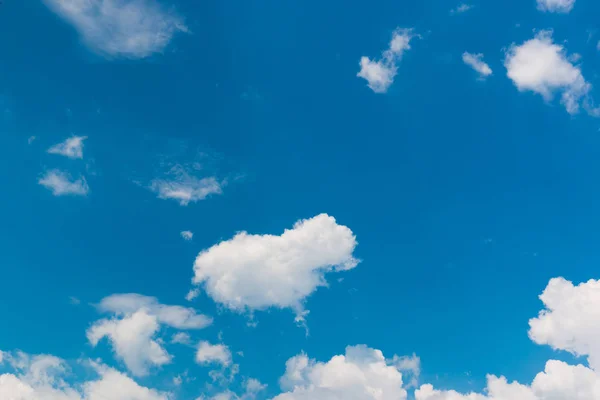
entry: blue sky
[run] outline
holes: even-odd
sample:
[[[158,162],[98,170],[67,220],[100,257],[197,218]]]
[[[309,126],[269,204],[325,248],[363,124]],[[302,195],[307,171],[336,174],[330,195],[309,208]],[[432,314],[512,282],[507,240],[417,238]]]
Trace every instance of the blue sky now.
[[[334,1],[200,2],[188,0],[4,0],[0,8],[0,111],[2,195],[0,242],[0,398],[15,400],[266,400],[600,400],[600,291],[597,228],[600,224],[599,119],[600,5],[590,0],[540,0],[492,2],[385,1],[372,5]]]

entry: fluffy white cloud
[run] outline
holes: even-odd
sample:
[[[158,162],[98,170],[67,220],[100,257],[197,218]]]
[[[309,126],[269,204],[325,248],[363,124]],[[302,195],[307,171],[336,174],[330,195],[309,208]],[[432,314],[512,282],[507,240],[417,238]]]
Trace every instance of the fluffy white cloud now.
[[[136,376],[147,375],[151,367],[164,365],[171,361],[171,357],[163,347],[160,340],[156,336],[162,324],[178,329],[201,329],[213,323],[211,318],[197,313],[194,309],[185,307],[159,304],[157,298],[131,293],[127,294],[115,294],[102,299],[97,307],[100,311],[116,314],[115,318],[99,320],[87,330],[88,341],[95,347],[101,339],[106,338],[110,341],[117,357],[122,360],[129,370]]]
[[[204,364],[217,363],[222,365],[225,367],[230,366],[232,359],[231,353],[228,347],[222,344],[213,345],[206,341],[200,341],[196,355],[196,362],[200,364]]]
[[[483,54],[475,54],[464,52],[462,56],[463,62],[469,66],[477,72],[480,76],[480,78],[484,78],[492,74],[492,70],[487,63],[483,62]]]
[[[283,389],[288,391],[275,397],[274,400],[404,400],[408,396],[403,386],[402,374],[392,362],[386,361],[381,351],[362,346],[346,347],[346,354],[334,356],[331,360],[325,363],[313,360],[302,354],[289,359],[286,364],[286,371],[280,382]]]
[[[410,49],[410,42],[414,35],[410,29],[397,29],[394,33],[388,49],[383,52],[382,59],[375,61],[365,56],[361,57],[360,64],[361,69],[357,74],[358,77],[365,79],[368,83],[368,87],[372,89],[375,93],[385,93],[393,82],[397,72],[397,64],[401,59],[404,52]]]
[[[265,309],[271,307],[292,308],[300,319],[304,312],[303,301],[320,286],[326,286],[325,273],[344,271],[354,268],[359,262],[352,254],[357,243],[355,236],[349,228],[337,224],[335,219],[325,214],[321,214],[310,219],[298,221],[292,229],[285,230],[280,236],[272,235],[253,235],[242,231],[232,238],[202,251],[197,257],[194,266],[194,284],[201,284],[212,299],[232,310],[240,312]]]
[[[128,377],[108,367],[92,362],[88,362],[99,377],[95,380],[91,380],[71,385],[66,382],[65,376],[70,371],[65,361],[53,356],[47,355],[30,356],[19,351],[15,354],[8,354],[8,359],[13,370],[9,373],[0,375],[0,399],[13,400],[149,400],[166,400],[170,398],[169,394],[160,392],[140,386]]]
[[[157,322],[179,329],[200,329],[204,328],[212,323],[212,318],[202,314],[198,314],[193,308],[161,304],[155,297],[145,296],[133,293],[126,294],[116,294],[108,296],[101,300],[98,309],[104,312],[110,312],[122,316],[131,314],[141,309],[145,310],[149,314],[157,317]]]
[[[151,367],[164,365],[171,361],[171,357],[163,347],[154,338],[160,326],[155,315],[150,315],[144,310],[139,310],[131,315],[120,319],[106,319],[98,321],[87,330],[87,338],[94,347],[105,337],[109,339],[117,357],[122,360],[128,369],[136,376],[143,376],[148,374]]]
[[[155,0],[43,0],[47,6],[69,23],[73,25],[89,48],[96,52],[109,57],[123,57],[137,59],[147,57],[153,54],[162,52],[171,40],[174,34],[179,31],[188,31],[179,17],[173,13],[163,10]]]
[[[39,184],[52,191],[54,196],[74,195],[77,196],[86,196],[89,192],[89,187],[84,177],[80,177],[79,179],[73,180],[69,174],[63,171],[57,169],[53,169],[46,172],[38,181]]]
[[[567,351],[578,356],[587,356],[591,367],[600,371],[600,281],[592,280],[575,286],[570,282],[562,278],[556,278],[551,280],[540,297],[546,308],[540,312],[539,316],[529,321],[530,327],[529,336],[536,343],[549,345],[555,349]]]
[[[549,12],[566,13],[570,12],[573,8],[576,0],[537,0],[538,9],[542,11]]]
[[[193,236],[193,232],[189,231],[183,231],[179,233],[183,239],[188,241],[192,240]]]
[[[589,108],[589,93],[592,86],[585,80],[579,67],[574,65],[570,62],[563,46],[553,43],[552,38],[552,33],[548,31],[541,31],[533,38],[518,46],[513,44],[506,53],[505,64],[508,76],[520,91],[532,91],[541,95],[547,101],[551,100],[555,92],[559,92],[561,96],[561,102],[569,113],[573,114],[578,112],[582,103],[584,107]]]
[[[63,142],[56,144],[49,148],[47,152],[51,154],[55,154],[64,156],[73,159],[83,159],[83,152],[84,140],[88,138],[84,136],[74,136],[67,139]]]

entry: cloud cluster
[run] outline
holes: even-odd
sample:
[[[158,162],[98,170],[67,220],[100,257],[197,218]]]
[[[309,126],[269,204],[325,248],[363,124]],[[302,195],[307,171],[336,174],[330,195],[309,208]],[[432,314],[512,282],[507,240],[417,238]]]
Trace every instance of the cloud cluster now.
[[[7,353],[7,361],[12,369],[11,373],[0,374],[0,398],[10,400],[151,400],[167,400],[171,397],[169,393],[161,392],[141,386],[125,375],[111,368],[88,360],[87,363],[97,377],[97,379],[71,384],[67,383],[69,368],[65,361],[50,355],[44,355],[30,356],[20,351],[15,354]]]
[[[169,43],[174,35],[179,31],[188,32],[180,17],[171,12],[166,11],[154,0],[44,0],[45,4],[53,11],[74,27],[81,36],[85,44],[92,50],[100,54],[110,57],[120,57],[136,59],[144,58],[156,53],[161,53]]]
[[[346,348],[345,355],[334,356],[327,362],[318,362],[309,358],[304,353],[289,359],[286,363],[286,371],[280,382],[282,387],[285,392],[277,396],[272,400],[403,400],[407,399],[407,393],[403,386],[403,377],[401,372],[394,363],[386,360],[381,351],[361,345]]]
[[[270,307],[292,308],[301,319],[304,311],[303,301],[320,286],[326,286],[325,275],[330,272],[347,271],[357,266],[358,260],[352,256],[357,243],[356,238],[348,227],[337,224],[334,218],[323,213],[310,219],[298,221],[291,229],[286,229],[282,235],[256,235],[240,232],[231,239],[219,243],[199,253],[195,261],[193,282],[202,286],[208,295],[215,301],[232,310],[240,312],[266,309]]]
[[[397,64],[401,59],[405,51],[410,49],[410,42],[415,36],[410,29],[402,29],[398,28],[393,34],[389,47],[383,54],[381,59],[376,61],[365,56],[361,57],[360,64],[361,69],[357,74],[358,77],[365,79],[368,83],[368,87],[372,89],[375,93],[385,93],[392,84],[397,73]]]
[[[485,78],[492,75],[492,70],[487,63],[483,62],[483,54],[475,54],[464,52],[462,56],[463,62],[474,70],[478,73],[481,79]]]
[[[171,362],[172,357],[166,350],[158,339],[157,334],[162,324],[177,329],[201,329],[211,324],[213,319],[201,314],[197,314],[194,309],[160,304],[156,298],[134,294],[121,294],[110,296],[103,299],[98,306],[98,310],[115,314],[113,318],[99,320],[90,327],[87,332],[87,338],[94,347],[105,337],[109,340],[116,355],[134,375],[139,376],[147,375],[152,367],[157,367]]]
[[[541,31],[533,38],[520,45],[513,44],[507,51],[505,62],[508,76],[520,91],[532,91],[541,95],[546,101],[550,101],[557,92],[561,94],[561,102],[570,114],[578,113],[582,104],[591,112],[589,94],[592,86],[585,80],[579,67],[571,63],[563,46],[553,43],[551,31]]]

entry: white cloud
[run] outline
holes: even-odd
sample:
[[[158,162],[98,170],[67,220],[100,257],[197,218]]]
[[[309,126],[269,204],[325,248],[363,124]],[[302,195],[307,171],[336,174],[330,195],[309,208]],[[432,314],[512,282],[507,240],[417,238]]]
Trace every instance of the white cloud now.
[[[225,367],[230,366],[232,359],[231,353],[228,347],[222,344],[213,345],[206,341],[200,341],[196,355],[196,362],[200,364],[204,364],[217,363],[222,365]]]
[[[421,361],[419,357],[414,354],[411,356],[401,356],[403,357],[394,356],[392,360],[393,365],[395,365],[398,370],[412,377],[407,386],[408,387],[415,387],[417,386],[421,370]]]
[[[101,311],[114,313],[118,315],[129,315],[143,308],[148,313],[157,317],[157,322],[179,329],[200,329],[204,328],[212,323],[212,318],[202,314],[198,314],[195,309],[180,306],[166,305],[159,303],[155,297],[145,296],[133,293],[126,294],[116,294],[103,298],[98,306]]]
[[[590,364],[594,369],[600,371],[600,281],[592,280],[575,286],[570,282],[562,278],[555,278],[550,281],[540,298],[547,309],[540,312],[539,317],[529,320],[530,327],[529,336],[535,343],[549,345],[555,349],[567,351],[578,356],[588,356]]]
[[[192,232],[188,230],[186,231],[184,231],[180,232],[181,237],[185,240],[188,241],[192,240],[193,236],[193,232]]]
[[[69,174],[63,171],[57,169],[53,169],[46,172],[38,181],[39,184],[52,191],[53,195],[56,196],[72,195],[77,196],[86,196],[89,192],[89,187],[84,177],[80,177],[79,179],[73,180]]]
[[[106,319],[98,321],[87,330],[88,341],[95,347],[101,339],[105,337],[109,339],[118,358],[122,360],[128,369],[136,376],[143,376],[148,374],[151,367],[164,365],[171,361],[171,357],[163,347],[153,338],[159,329],[159,324],[156,316],[150,315],[144,310],[140,310],[128,316],[121,319]]]
[[[349,228],[337,224],[334,218],[324,214],[309,219],[298,221],[292,229],[287,229],[280,236],[272,235],[254,235],[243,232],[236,234],[232,239],[221,242],[203,251],[197,256],[194,266],[194,283],[202,285],[208,295],[216,302],[224,305],[232,310],[240,312],[266,309],[270,307],[287,308],[293,309],[301,319],[305,312],[303,306],[304,300],[320,286],[327,286],[325,278],[326,273],[345,271],[354,268],[359,262],[352,254],[357,243],[355,236]]]
[[[469,4],[465,3],[462,3],[450,11],[450,14],[455,15],[453,14],[458,14],[466,12],[473,8],[473,6]]]
[[[552,38],[552,33],[548,31],[541,31],[533,38],[518,46],[513,44],[509,49],[506,55],[505,64],[508,76],[520,91],[532,91],[541,95],[547,101],[551,100],[555,92],[561,93],[561,102],[570,114],[574,114],[578,112],[582,103],[589,112],[590,96],[591,85],[584,78],[579,67],[572,64],[569,60],[563,46],[553,43]]]
[[[184,298],[188,301],[192,301],[199,296],[200,292],[201,291],[197,288],[194,288],[190,290],[189,291]]]
[[[15,400],[151,400],[166,400],[170,399],[170,394],[142,387],[125,375],[111,368],[89,361],[85,362],[92,367],[99,378],[71,385],[64,379],[70,370],[65,361],[50,355],[44,355],[30,356],[21,352],[14,354],[7,354],[12,368],[11,373],[0,374],[0,399]]]
[[[537,0],[537,5],[539,10],[547,12],[565,13],[569,13],[573,8],[576,0]]]
[[[368,81],[368,87],[372,89],[375,93],[385,93],[393,82],[397,72],[397,64],[401,59],[404,52],[410,49],[410,42],[414,35],[410,29],[397,29],[394,33],[388,49],[383,54],[381,59],[377,61],[373,60],[365,56],[361,57],[360,64],[361,68],[357,76]]]
[[[74,136],[67,139],[63,142],[56,144],[49,148],[47,152],[51,154],[55,154],[64,156],[73,159],[83,159],[83,154],[84,140],[88,138],[84,136]]]
[[[154,179],[150,185],[150,189],[155,192],[160,199],[170,199],[178,201],[183,206],[187,206],[190,202],[194,203],[205,199],[209,196],[215,194],[222,194],[222,183],[218,182],[215,177],[209,177],[200,179],[190,175],[185,170],[179,170],[175,175],[168,179]]]
[[[469,66],[477,72],[480,76],[480,78],[484,78],[489,76],[492,74],[492,70],[487,63],[483,62],[483,54],[475,54],[464,52],[462,56],[463,62]]]
[[[325,363],[313,360],[302,354],[289,359],[286,363],[286,372],[280,381],[282,389],[287,391],[277,396],[272,400],[403,400],[407,398],[407,394],[403,386],[402,374],[396,366],[386,360],[381,351],[369,348],[362,346],[347,347],[345,355],[334,356],[331,360]]]
[[[161,53],[178,31],[187,31],[186,27],[178,16],[171,12],[166,11],[154,0],[44,0],[47,6],[69,23],[73,25],[89,48],[98,53],[108,57],[120,57],[136,59],[144,58],[156,53]]]
[[[188,345],[191,343],[191,339],[189,334],[184,332],[178,332],[172,336],[171,343]]]

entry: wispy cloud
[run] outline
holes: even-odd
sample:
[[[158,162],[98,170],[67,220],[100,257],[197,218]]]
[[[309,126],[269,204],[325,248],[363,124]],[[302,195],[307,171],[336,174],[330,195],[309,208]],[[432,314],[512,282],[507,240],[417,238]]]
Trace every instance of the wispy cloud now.
[[[492,70],[487,63],[483,62],[483,54],[475,54],[464,52],[462,56],[463,62],[469,66],[476,71],[479,75],[481,79],[485,78],[492,75]]]
[[[193,232],[192,232],[188,230],[180,232],[181,237],[185,240],[188,241],[192,240],[193,236]]]
[[[450,11],[451,16],[452,15],[456,14],[460,14],[468,11],[472,9],[474,7],[471,5],[466,3],[462,3]]]
[[[179,31],[187,32],[188,30],[179,16],[172,12],[165,10],[154,0],[44,0],[45,4],[53,11],[75,27],[87,46],[95,52],[111,57],[122,57],[138,59],[162,52],[171,40],[174,34]]]
[[[149,188],[156,193],[158,198],[165,199],[170,199],[178,201],[180,205],[185,206],[192,202],[192,203],[206,199],[209,196],[215,194],[221,194],[223,183],[218,181],[215,177],[210,177],[198,178],[181,166],[176,164],[171,170],[166,178],[158,178],[153,180],[150,184]]]
[[[576,0],[537,0],[538,10],[546,12],[565,13],[569,13],[573,8]]]
[[[392,84],[397,73],[397,65],[405,51],[410,49],[410,41],[415,36],[410,29],[397,29],[394,33],[388,49],[383,52],[383,58],[377,61],[369,59],[369,57],[363,56],[360,61],[361,70],[356,75],[368,81],[368,87],[372,89],[375,93],[385,93]]]
[[[79,179],[73,180],[69,174],[63,171],[56,169],[46,172],[38,181],[39,184],[52,191],[53,195],[58,196],[70,195],[81,196],[86,196],[89,192],[89,187],[84,177],[80,177]]]
[[[48,149],[48,153],[53,154],[61,155],[73,159],[83,159],[83,152],[84,140],[88,138],[85,136],[74,136],[67,139],[63,142],[54,145]]]

